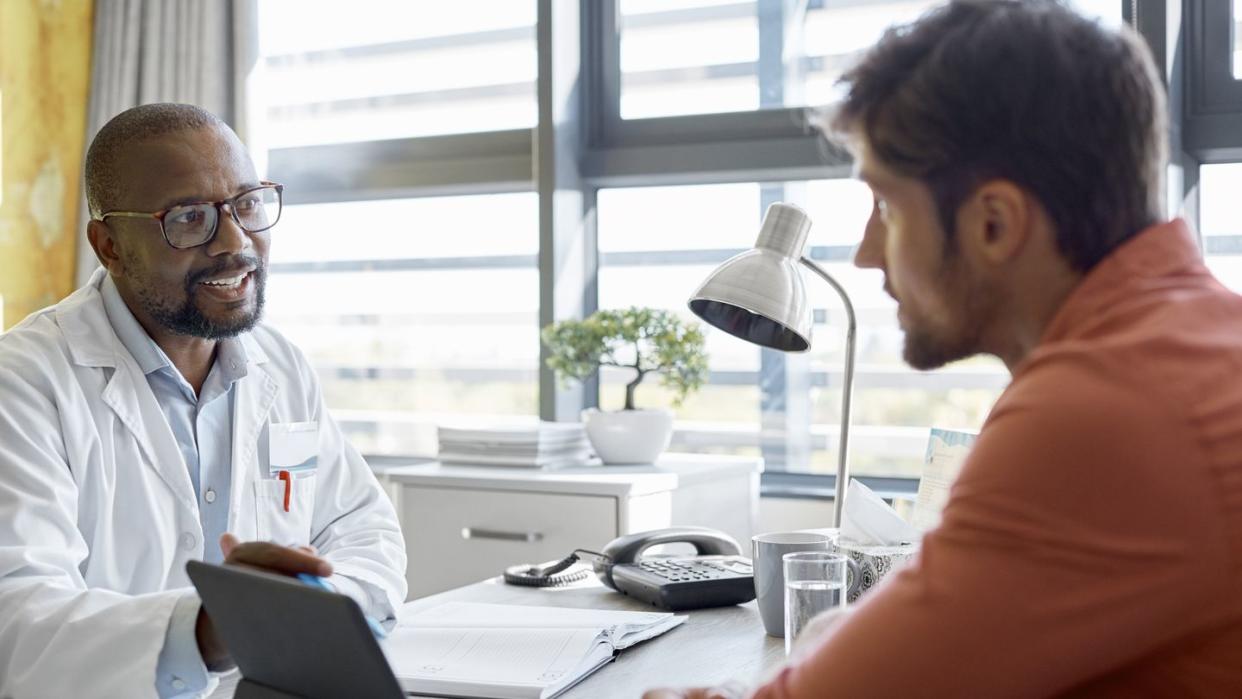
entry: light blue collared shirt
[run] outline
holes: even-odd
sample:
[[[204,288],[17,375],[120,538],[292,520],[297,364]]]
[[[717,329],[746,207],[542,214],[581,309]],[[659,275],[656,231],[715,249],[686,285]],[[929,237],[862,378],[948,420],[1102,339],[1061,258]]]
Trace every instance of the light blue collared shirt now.
[[[199,507],[199,515],[204,537],[204,560],[218,564],[224,559],[218,544],[220,536],[227,531],[232,469],[232,420],[236,395],[235,383],[247,374],[247,359],[241,343],[235,337],[217,342],[215,361],[198,395],[137,321],[108,275],[103,281],[101,291],[105,311],[117,336],[138,364],[164,413],[187,466]],[[194,631],[200,604],[196,595],[187,595],[175,606],[157,668],[156,686],[162,698],[203,691],[208,684],[208,675],[198,650]]]

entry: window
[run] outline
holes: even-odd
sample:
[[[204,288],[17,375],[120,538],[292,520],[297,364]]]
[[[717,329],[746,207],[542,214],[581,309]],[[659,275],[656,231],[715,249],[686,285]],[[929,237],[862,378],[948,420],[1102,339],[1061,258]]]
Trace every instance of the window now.
[[[888,27],[916,19],[922,13],[943,3],[938,0],[804,0],[798,3],[781,0],[620,0],[621,117],[625,119],[821,105],[833,100],[835,80],[860,54],[877,41]],[[1120,0],[1079,0],[1072,4],[1084,13],[1118,26],[1122,20]]]
[[[366,453],[433,455],[436,448],[435,424],[467,418],[497,421],[530,419],[538,413],[538,206],[529,166],[499,183],[488,179],[488,163],[470,160],[494,143],[481,133],[533,128],[536,120],[536,3],[490,0],[461,4],[395,3],[384,0],[353,0],[347,7],[327,0],[262,0],[259,4],[260,65],[249,93],[262,102],[259,143],[269,149],[272,177],[286,183],[286,210],[273,238],[267,318],[305,351],[321,380],[327,402],[356,445]],[[530,152],[528,134],[510,147]],[[477,133],[462,141],[452,134]]]
[[[1127,0],[1120,2],[1116,0],[1069,0],[1068,4],[1079,12],[1086,16],[1094,18],[1098,20],[1108,27],[1120,27],[1124,24],[1123,13],[1123,5]]]
[[[537,414],[538,350],[537,202],[534,193],[506,194],[286,206],[280,225],[274,230],[267,317],[307,354],[322,381],[326,399],[362,451],[426,454],[434,450],[433,424],[467,415],[490,419]]]
[[[804,108],[828,102],[843,69],[893,24],[913,20],[940,0],[594,0],[549,4],[555,13],[576,7],[582,18],[535,31],[549,5],[517,0],[490,0],[454,5],[354,0],[346,11],[326,0],[261,0],[258,86],[273,177],[286,183],[286,215],[274,237],[268,317],[306,351],[322,379],[328,403],[365,453],[434,454],[434,424],[458,419],[517,420],[574,414],[539,393],[550,375],[539,363],[540,295],[585,300],[586,309],[649,305],[689,315],[685,299],[715,265],[753,244],[766,205],[786,200],[806,208],[813,221],[809,252],[843,283],[855,303],[860,321],[850,462],[856,475],[905,478],[917,474],[931,426],[977,430],[1009,376],[999,362],[975,358],[934,372],[913,372],[901,360],[903,338],[877,272],[853,269],[851,258],[871,206],[865,186],[850,179],[848,159],[805,128]],[[816,278],[806,279],[816,316],[812,351],[796,356],[761,349],[709,330],[710,383],[678,410],[674,449],[762,455],[770,470],[819,475],[835,473],[844,341],[839,298]],[[558,198],[533,173],[541,159],[578,165],[570,186],[582,196],[581,225],[559,226],[574,196]],[[558,127],[537,122],[571,103],[547,96],[567,84],[583,99],[577,125],[584,139],[533,139]],[[541,217],[562,251],[583,257],[586,280],[539,248]],[[1121,24],[1124,0],[1077,0],[1073,6],[1107,24]],[[597,391],[601,408],[619,406],[626,376],[604,371]],[[670,397],[654,380],[639,389],[639,404],[666,406]],[[552,58],[561,50],[581,50],[581,71]],[[1204,173],[1205,216],[1210,177]]]
[[[258,93],[266,104],[265,140],[273,148],[320,143],[369,140],[532,127],[536,122],[535,97],[536,58],[534,2],[488,0],[463,3],[395,3],[388,0],[351,0],[346,11],[336,0],[264,0],[259,4],[260,40],[263,66]]]
[[[748,2],[665,2],[653,0],[622,0],[620,4],[621,52],[621,116],[627,119],[680,114],[741,111],[792,106],[818,105],[829,101],[833,82],[855,54],[875,41],[888,25],[938,4],[935,0],[892,0],[868,3],[793,3],[764,0]]]
[[[1242,28],[1242,24],[1239,23],[1242,18],[1242,0],[1233,0],[1232,13],[1233,28],[1232,35],[1234,44],[1232,48],[1233,54],[1233,74],[1235,78],[1242,78],[1242,49],[1237,40],[1238,30]]]
[[[602,309],[642,304],[674,310],[692,320],[685,301],[715,265],[753,245],[767,202],[786,201],[802,206],[813,219],[808,251],[848,289],[858,317],[857,363],[851,438],[851,466],[856,475],[916,478],[925,453],[929,426],[976,430],[1008,380],[1007,370],[996,360],[974,359],[934,372],[914,372],[902,362],[903,335],[897,325],[894,301],[883,291],[881,273],[852,266],[852,247],[858,243],[871,206],[871,194],[860,181],[840,179],[797,182],[605,189],[599,193],[599,302]],[[807,290],[815,308],[812,350],[806,355],[789,355],[762,349],[712,329],[707,333],[711,372],[709,384],[679,409],[675,448],[765,456],[770,468],[813,473],[835,473],[844,353],[844,312],[835,293],[818,279],[807,277]],[[604,374],[599,399],[604,408],[620,404],[627,375],[619,371]],[[668,404],[662,388],[644,383],[638,396],[657,405]]]
[[[1178,54],[1187,68],[1184,91],[1171,90],[1170,95],[1174,101],[1173,117],[1181,121],[1183,151],[1201,163],[1218,163],[1242,160],[1242,134],[1237,126],[1242,112],[1242,82],[1239,78],[1242,60],[1235,37],[1239,14],[1239,2],[1201,0],[1182,4],[1183,21],[1181,27],[1174,27],[1165,33],[1175,35],[1173,29],[1181,29],[1184,35],[1184,48]],[[1166,54],[1171,56],[1175,47],[1167,47]],[[1163,27],[1156,26],[1151,29],[1164,31]]]
[[[1222,282],[1236,292],[1242,293],[1242,225],[1236,204],[1237,192],[1242,190],[1242,163],[1204,165],[1200,170],[1200,227],[1207,265]]]

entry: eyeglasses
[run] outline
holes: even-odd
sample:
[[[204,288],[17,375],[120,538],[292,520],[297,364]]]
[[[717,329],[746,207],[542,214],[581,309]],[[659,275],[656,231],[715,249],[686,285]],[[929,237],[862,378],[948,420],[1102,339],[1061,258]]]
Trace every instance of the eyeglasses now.
[[[103,221],[110,217],[154,219],[159,221],[163,236],[170,246],[177,249],[193,248],[210,242],[217,232],[221,212],[226,205],[233,220],[244,232],[256,233],[271,229],[279,220],[282,209],[283,185],[270,182],[262,182],[260,186],[250,189],[231,198],[215,202],[199,202],[177,205],[155,213],[120,211],[112,211],[101,214],[94,220]]]

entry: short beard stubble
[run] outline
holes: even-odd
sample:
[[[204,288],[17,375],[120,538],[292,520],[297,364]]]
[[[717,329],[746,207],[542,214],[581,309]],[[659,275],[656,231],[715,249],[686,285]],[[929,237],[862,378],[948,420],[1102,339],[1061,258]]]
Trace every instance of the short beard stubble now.
[[[178,306],[171,306],[166,298],[156,293],[146,284],[134,285],[134,291],[145,312],[158,324],[174,334],[211,340],[227,339],[251,330],[260,321],[265,302],[266,267],[258,257],[250,256],[233,257],[226,263],[187,277],[185,290],[186,294],[185,302]],[[251,283],[255,284],[255,305],[252,312],[225,322],[216,322],[205,316],[197,307],[195,299],[200,281],[242,264],[253,267]]]

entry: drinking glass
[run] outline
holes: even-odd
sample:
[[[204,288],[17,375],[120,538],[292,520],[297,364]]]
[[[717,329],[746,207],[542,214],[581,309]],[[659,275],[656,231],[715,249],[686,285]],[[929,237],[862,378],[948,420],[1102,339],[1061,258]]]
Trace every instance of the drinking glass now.
[[[857,566],[850,558],[842,554],[824,551],[787,553],[783,557],[785,588],[784,610],[786,655],[791,652],[794,641],[798,635],[816,615],[831,609],[843,608],[846,604],[848,577],[847,570],[852,567],[857,578]]]

